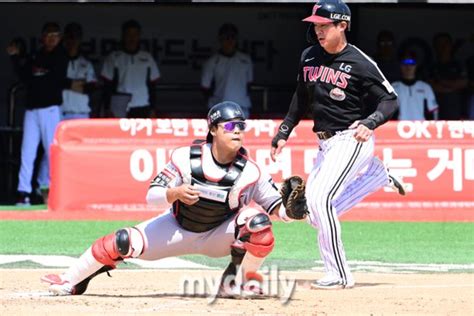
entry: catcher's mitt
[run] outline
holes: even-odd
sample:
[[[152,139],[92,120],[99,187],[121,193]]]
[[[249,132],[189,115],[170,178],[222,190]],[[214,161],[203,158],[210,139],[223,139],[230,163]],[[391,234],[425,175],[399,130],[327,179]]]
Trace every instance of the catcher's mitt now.
[[[309,212],[307,207],[305,193],[305,185],[304,181],[301,177],[297,176],[293,176],[284,180],[281,186],[280,193],[282,197],[282,202],[286,209],[286,213],[288,217],[293,219],[300,220],[305,218]]]

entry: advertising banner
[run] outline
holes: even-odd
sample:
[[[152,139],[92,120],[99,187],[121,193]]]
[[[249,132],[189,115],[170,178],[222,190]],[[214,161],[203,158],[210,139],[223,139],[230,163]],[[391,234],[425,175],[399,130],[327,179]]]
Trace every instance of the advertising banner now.
[[[136,211],[153,210],[145,201],[146,193],[150,182],[164,166],[175,148],[190,145],[194,139],[204,139],[207,133],[207,122],[201,119],[92,119],[65,121],[59,125],[52,148],[50,207],[53,211],[101,210],[108,211]],[[387,188],[380,189],[354,208],[379,212],[386,211],[442,210],[446,212],[474,210],[474,121],[394,121],[386,124],[376,130],[376,154],[392,172],[403,178],[409,193],[403,197]],[[297,174],[306,177],[310,172],[318,152],[317,138],[312,131],[312,121],[302,121],[293,132],[278,161],[274,163],[270,158],[270,143],[281,121],[277,120],[249,120],[244,142],[251,158],[268,171],[277,183],[290,175]]]

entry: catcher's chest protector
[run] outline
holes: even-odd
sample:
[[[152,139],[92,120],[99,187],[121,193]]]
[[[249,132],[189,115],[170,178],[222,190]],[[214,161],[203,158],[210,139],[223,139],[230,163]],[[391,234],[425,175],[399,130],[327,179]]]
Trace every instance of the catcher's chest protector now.
[[[218,226],[234,215],[239,205],[238,201],[232,201],[232,199],[237,199],[240,197],[230,194],[233,187],[246,165],[247,161],[246,157],[239,153],[236,158],[228,169],[228,171],[222,179],[214,181],[208,179],[213,177],[205,177],[203,170],[203,147],[201,143],[190,147],[190,156],[191,184],[197,188],[201,193],[200,197],[198,202],[192,205],[187,205],[178,200],[173,205],[173,211],[176,219],[181,226],[185,229],[194,232],[204,232],[212,229]]]

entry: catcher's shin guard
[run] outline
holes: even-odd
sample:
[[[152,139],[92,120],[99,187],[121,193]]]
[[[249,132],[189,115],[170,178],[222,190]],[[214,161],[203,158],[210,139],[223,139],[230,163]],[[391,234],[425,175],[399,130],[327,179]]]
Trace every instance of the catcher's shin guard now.
[[[74,286],[74,291],[73,295],[79,295],[83,294],[86,290],[90,281],[91,280],[98,275],[102,273],[106,272],[109,277],[111,277],[110,273],[107,271],[109,271],[115,268],[114,267],[105,265],[107,266],[104,266],[93,274]]]
[[[237,273],[237,269],[241,264],[245,254],[245,250],[241,249],[233,248],[231,250],[231,261],[223,273],[220,284],[222,288],[226,283],[228,286],[232,286],[235,284],[234,280]]]
[[[236,220],[236,226],[239,229],[237,239],[232,245],[233,249],[236,251],[240,250],[245,252],[239,267],[237,269],[235,279],[236,285],[240,286],[252,279],[259,279],[257,271],[263,263],[265,259],[271,252],[274,246],[274,239],[269,216],[265,213],[256,210],[248,209],[240,213]],[[243,284],[237,284],[241,282]]]
[[[116,267],[116,263],[126,258],[137,258],[143,253],[145,246],[145,240],[141,233],[137,228],[126,228],[125,229],[121,229],[116,232],[100,238],[92,245],[92,254],[97,261],[107,266]]]

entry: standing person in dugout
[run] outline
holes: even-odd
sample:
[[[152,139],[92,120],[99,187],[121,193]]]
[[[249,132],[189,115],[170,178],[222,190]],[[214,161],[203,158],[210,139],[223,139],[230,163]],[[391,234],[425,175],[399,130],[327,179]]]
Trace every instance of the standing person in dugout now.
[[[123,259],[136,258],[147,260],[155,260],[167,257],[191,254],[200,254],[212,257],[223,257],[231,254],[231,262],[223,273],[219,295],[225,296],[241,295],[248,296],[263,294],[260,286],[261,278],[257,271],[266,257],[273,249],[274,239],[271,226],[270,216],[289,222],[291,214],[281,205],[282,198],[270,175],[247,157],[247,151],[242,146],[246,124],[242,109],[234,102],[227,101],[218,104],[211,108],[208,114],[209,133],[206,141],[196,141],[190,146],[176,149],[167,165],[152,181],[146,197],[149,204],[155,205],[157,209],[170,209],[164,214],[141,223],[134,227],[124,228],[98,239],[66,272],[60,275],[53,274],[44,276],[41,280],[50,283],[50,292],[59,295],[79,295],[84,293],[90,280],[98,274],[114,269]],[[252,200],[261,206],[264,211],[246,207]],[[304,200],[303,208],[307,208]]]
[[[128,20],[122,24],[121,31],[121,49],[110,53],[105,60],[102,69],[101,74],[104,84],[104,92],[106,115],[117,117],[138,118],[145,118],[156,117],[155,98],[155,92],[156,86],[160,77],[160,72],[156,62],[150,53],[140,49],[140,43],[142,31],[141,25],[136,20]],[[116,96],[120,96],[126,100],[126,112],[118,114],[113,111],[114,103],[121,103],[125,101],[115,102]]]
[[[237,28],[234,24],[226,23],[219,28],[218,37],[220,46],[219,51],[212,55],[203,65],[201,80],[201,89],[207,101],[209,108],[218,103],[225,101],[232,101],[239,104],[244,112],[246,118],[249,118],[252,105],[250,97],[250,86],[253,81],[253,64],[250,56],[242,52],[238,48],[238,37],[239,33]]]
[[[65,120],[72,119],[89,118],[91,110],[89,95],[96,86],[97,80],[92,63],[81,54],[81,46],[83,35],[82,25],[75,23],[68,23],[64,29],[64,36],[63,40],[64,46],[68,54],[69,60],[67,71],[67,78],[71,80],[71,88],[63,90],[62,119]]]
[[[60,45],[61,37],[60,26],[55,22],[46,22],[42,28],[41,41],[41,49],[26,60],[22,60],[19,55],[19,46],[13,42],[7,47],[7,51],[11,58],[15,70],[27,89],[28,102],[24,117],[21,153],[21,165],[19,173],[17,205],[29,205],[32,191],[32,180],[38,145],[42,143],[46,157],[42,172],[43,176],[38,179],[43,198],[47,199],[50,179],[49,174],[49,149],[54,137],[55,130],[61,118],[60,106],[62,102],[62,91],[71,85],[71,81],[66,79],[68,60],[67,55],[62,45]]]
[[[389,174],[383,163],[374,154],[374,141],[373,130],[387,121],[398,108],[397,97],[393,89],[373,60],[355,46],[347,43],[345,32],[350,29],[351,12],[348,6],[341,0],[321,0],[313,7],[312,15],[302,20],[311,23],[307,32],[308,40],[313,45],[304,50],[301,56],[297,86],[287,114],[272,142],[271,156],[274,161],[285,145],[291,132],[305,114],[310,110],[314,121],[313,129],[319,140],[319,150],[315,164],[308,178],[306,189],[310,223],[318,232],[320,254],[324,263],[326,276],[312,283],[312,288],[332,289],[353,287],[355,283],[347,262],[341,238],[341,227],[338,217],[371,193],[385,186],[390,186],[400,194],[405,195],[404,186],[400,180]],[[373,114],[363,118],[365,94],[375,101]]]
[[[95,87],[97,82],[92,63],[83,56],[80,51],[80,47],[82,39],[82,27],[77,23],[68,23],[64,29],[63,44],[69,60],[66,73],[67,77],[66,81],[71,83],[62,91],[62,103],[60,107],[62,113],[61,120],[77,119],[84,118],[89,118],[91,110],[89,103],[89,95]],[[44,155],[41,162],[38,173],[38,184],[49,183],[48,156]],[[41,192],[44,204],[48,205],[48,200],[49,190],[42,189]]]
[[[416,71],[417,69],[417,61],[414,52],[407,52],[402,57],[400,61],[400,67],[401,79],[392,83],[393,86],[398,96],[399,105],[399,112],[398,119],[401,120],[438,120],[438,107],[434,92],[428,83],[417,79]]]

